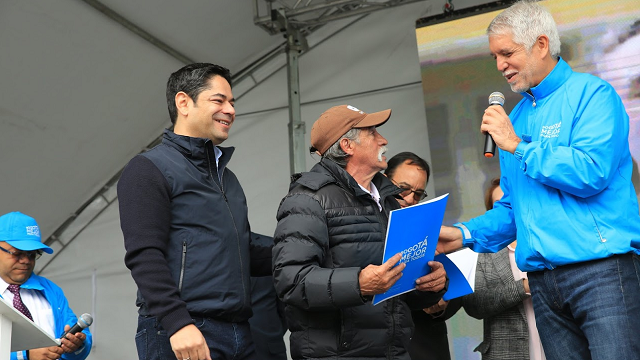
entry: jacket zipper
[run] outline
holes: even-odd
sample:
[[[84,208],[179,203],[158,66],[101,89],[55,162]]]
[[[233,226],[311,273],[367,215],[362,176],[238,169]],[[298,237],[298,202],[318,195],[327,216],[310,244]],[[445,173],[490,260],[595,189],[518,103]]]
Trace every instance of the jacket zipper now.
[[[239,257],[241,277],[241,281],[243,289],[243,294],[245,306],[248,303],[246,287],[244,280],[243,261],[241,253],[240,240],[239,234],[235,221],[235,219],[231,210],[228,202],[226,196],[224,196],[225,200],[225,204],[226,203],[230,213],[236,234],[238,253]]]
[[[392,298],[385,306],[389,306],[390,310],[391,325],[392,335],[389,339],[387,343],[387,359],[393,359],[391,352],[392,344],[395,332],[395,322],[394,313],[396,298]],[[382,209],[383,210],[379,211],[378,205],[375,200],[371,197],[369,197],[374,204],[374,209],[378,211],[376,214],[379,219],[383,221],[385,228],[388,221],[388,218],[384,223],[384,218],[381,214],[385,210],[385,206],[384,206],[387,196],[392,196],[401,192],[399,189],[397,191],[386,193],[384,195],[380,192],[380,198]],[[350,194],[352,191],[350,188],[343,186],[340,182],[336,181],[335,184]],[[339,345],[342,345],[343,341],[342,334],[342,330],[339,339]],[[344,320],[341,315],[341,331],[342,329]]]
[[[187,244],[185,240],[182,245],[181,267],[180,269],[179,284],[178,288],[180,293],[182,290],[184,276],[186,259],[187,248]]]
[[[343,309],[339,309],[340,317],[340,330],[338,344],[338,348],[343,348],[346,352],[346,347],[347,343],[346,343],[344,334],[345,330],[345,313]]]
[[[530,119],[531,118],[527,117],[527,125],[526,123],[527,131],[528,135],[533,136],[532,128],[535,121],[530,121]],[[535,108],[537,107],[537,102],[535,97],[532,93],[526,92],[527,96],[528,94],[532,101],[532,107]]]
[[[396,298],[391,298],[386,306],[388,306],[390,310],[391,328],[391,335],[387,342],[387,359],[393,359],[392,350],[393,340],[395,336],[395,318]],[[393,196],[396,191],[386,194],[380,193],[380,205],[383,209],[379,211],[378,205],[375,200],[371,196],[371,199],[374,203],[374,211],[376,211],[376,215],[379,220],[384,227],[384,228],[386,234],[386,230],[388,221],[388,217],[383,216],[383,213],[386,214],[386,207],[384,206],[386,202],[386,198],[389,196]],[[397,191],[398,194],[401,191]]]
[[[537,103],[536,105],[536,99],[532,92],[528,91],[526,91],[526,94],[530,96],[532,100],[532,106],[535,107],[536,107]]]
[[[219,179],[219,186],[217,181],[216,183],[211,170],[212,166],[209,151],[204,151],[207,155],[207,160],[209,173],[212,180],[219,188],[225,201],[227,207],[231,216],[234,229],[236,234],[238,253],[240,265],[241,280],[243,291],[244,304],[247,305],[247,296],[246,285],[244,281],[243,261],[242,259],[239,234],[232,211],[229,205],[228,200],[224,191],[222,180],[224,171],[220,174]]]
[[[527,131],[530,136],[533,136],[533,125],[537,121],[531,121],[527,117]],[[547,268],[552,270],[556,268],[547,260],[542,258],[541,260]],[[529,248],[534,249],[531,243],[532,236],[531,233],[531,226],[526,226],[527,230],[529,234]],[[532,107],[535,108],[537,107],[537,101],[535,97],[532,93],[526,92],[531,97],[532,101]],[[529,220],[531,216],[531,210],[527,208],[527,216]],[[534,116],[538,116],[535,113]],[[534,111],[536,110],[531,110]]]

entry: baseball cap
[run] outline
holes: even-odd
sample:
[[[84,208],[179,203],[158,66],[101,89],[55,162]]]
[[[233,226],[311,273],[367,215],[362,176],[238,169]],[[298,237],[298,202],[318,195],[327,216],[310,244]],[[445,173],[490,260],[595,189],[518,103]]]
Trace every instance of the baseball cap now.
[[[41,236],[39,227],[34,218],[19,212],[11,212],[0,217],[0,241],[4,241],[19,250],[25,251],[42,250],[49,254],[53,253],[53,249],[41,242]]]
[[[368,114],[351,105],[339,105],[331,108],[324,112],[316,121],[313,125],[311,131],[311,152],[319,152],[321,156],[337,141],[346,133],[353,128],[365,128],[374,126],[377,127],[385,123],[390,117],[391,109],[384,110],[379,112]]]

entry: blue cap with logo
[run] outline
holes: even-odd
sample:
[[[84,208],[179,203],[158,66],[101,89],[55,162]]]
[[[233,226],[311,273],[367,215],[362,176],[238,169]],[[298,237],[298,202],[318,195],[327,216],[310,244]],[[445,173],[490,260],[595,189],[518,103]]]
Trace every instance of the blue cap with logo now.
[[[25,251],[42,250],[49,254],[53,253],[53,249],[41,242],[40,228],[34,218],[18,212],[11,212],[0,217],[0,241],[6,242],[13,247],[19,250]]]

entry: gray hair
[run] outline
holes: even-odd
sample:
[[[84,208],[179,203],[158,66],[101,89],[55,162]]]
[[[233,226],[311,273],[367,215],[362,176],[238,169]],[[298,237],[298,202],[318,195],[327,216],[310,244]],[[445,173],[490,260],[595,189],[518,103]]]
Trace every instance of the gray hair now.
[[[345,138],[352,141],[359,142],[359,136],[362,129],[358,128],[352,128],[326,150],[322,157],[329,159],[337,163],[341,167],[345,169],[349,155],[343,151],[340,145],[340,141]]]
[[[561,44],[556,24],[552,16],[545,8],[538,4],[533,0],[524,0],[516,3],[502,12],[494,18],[487,29],[487,36],[500,35],[512,35],[514,42],[525,46],[528,52],[531,50],[540,35],[546,35],[549,39],[549,50],[552,57],[557,58],[560,54]]]

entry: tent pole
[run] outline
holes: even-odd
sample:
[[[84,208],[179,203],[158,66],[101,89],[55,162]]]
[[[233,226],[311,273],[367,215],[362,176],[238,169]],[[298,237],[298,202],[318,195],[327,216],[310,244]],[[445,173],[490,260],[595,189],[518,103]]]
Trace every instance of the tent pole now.
[[[305,124],[301,118],[301,114],[299,76],[298,60],[303,48],[300,39],[302,36],[298,30],[294,30],[287,33],[287,45],[286,49],[287,61],[288,96],[289,112],[289,125],[288,123],[289,137],[290,170],[291,174],[306,171],[305,142]]]

